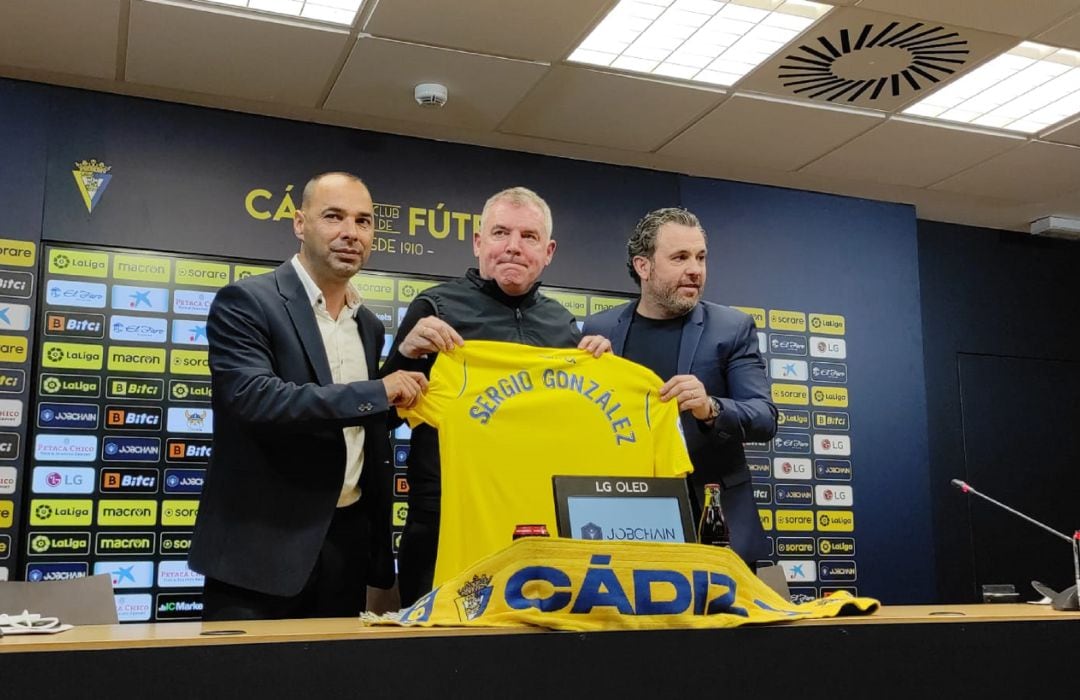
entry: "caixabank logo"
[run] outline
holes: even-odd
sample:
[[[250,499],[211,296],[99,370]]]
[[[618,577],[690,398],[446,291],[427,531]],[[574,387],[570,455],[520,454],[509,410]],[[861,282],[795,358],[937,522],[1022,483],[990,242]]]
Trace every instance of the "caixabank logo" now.
[[[804,382],[808,380],[808,366],[806,361],[786,358],[771,359],[769,363],[769,376],[775,380]]]
[[[95,562],[94,567],[94,575],[107,574],[111,577],[113,589],[127,589],[152,588],[154,580],[154,565],[152,561],[139,560],[137,561],[117,561]]]
[[[0,331],[24,331],[29,330],[31,321],[31,310],[29,306],[21,304],[5,303],[0,303]]]
[[[203,610],[202,594],[196,593],[161,593],[157,595],[156,611],[155,616],[157,620],[187,620],[201,619]]]
[[[110,399],[137,400],[160,401],[164,395],[164,379],[150,379],[126,377],[115,377],[109,376],[106,382],[106,396]]]
[[[104,308],[106,304],[107,290],[106,285],[101,283],[79,282],[64,280],[55,280],[49,279],[46,284],[45,302],[51,306],[90,308]]]
[[[39,388],[41,394],[50,397],[96,398],[101,395],[101,378],[96,376],[67,374],[44,373],[40,375]]]
[[[106,406],[105,410],[106,422],[104,427],[108,430],[160,431],[162,422],[162,409],[158,407],[137,405],[121,405],[111,404]]]
[[[61,562],[39,563],[35,562],[27,564],[26,571],[26,580],[30,582],[40,582],[63,581],[86,577],[89,569],[88,562]]]
[[[122,437],[105,436],[102,442],[102,459],[107,462],[134,462],[157,463],[160,458],[161,442],[160,438],[139,437],[128,436]]]
[[[100,339],[104,338],[105,322],[105,315],[90,313],[48,311],[45,315],[43,330],[44,335],[52,337],[70,337],[94,339]]]
[[[141,312],[154,314],[167,312],[169,308],[169,290],[155,287],[142,287],[126,285],[113,285],[111,297],[111,308],[115,310],[121,310]]]
[[[205,479],[205,469],[167,468],[165,472],[163,484],[164,494],[196,494],[201,493]]]
[[[171,337],[173,344],[186,345],[208,345],[207,328],[206,320],[195,320],[177,319],[172,322],[172,333]]]
[[[170,380],[169,387],[169,396],[173,401],[190,402],[209,402],[212,397],[212,387],[211,383],[206,381],[184,380]]]
[[[39,404],[38,411],[37,426],[43,429],[95,430],[98,426],[100,408],[93,404],[44,402]]]
[[[205,439],[177,439],[171,438],[166,440],[166,461],[176,463],[199,463],[204,464],[208,462],[211,456],[212,450],[211,440]]]

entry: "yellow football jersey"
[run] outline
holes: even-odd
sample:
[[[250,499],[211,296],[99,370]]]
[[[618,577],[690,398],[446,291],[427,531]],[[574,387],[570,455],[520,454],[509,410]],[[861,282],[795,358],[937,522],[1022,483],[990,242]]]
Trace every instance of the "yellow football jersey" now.
[[[398,410],[414,426],[422,421],[438,429],[442,477],[441,520],[434,586],[458,574],[474,562],[509,545],[516,524],[546,524],[553,536],[556,530],[552,475],[609,476],[681,476],[693,470],[681,432],[676,401],[659,401],[660,378],[648,368],[607,353],[598,359],[581,350],[544,348],[501,342],[468,340],[463,347],[439,355],[433,367],[428,391],[411,410]]]

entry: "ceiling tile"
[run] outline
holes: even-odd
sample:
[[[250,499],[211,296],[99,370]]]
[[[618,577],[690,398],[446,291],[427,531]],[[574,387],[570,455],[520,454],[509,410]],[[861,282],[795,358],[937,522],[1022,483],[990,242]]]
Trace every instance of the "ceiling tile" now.
[[[1034,37],[1036,41],[1053,46],[1069,48],[1080,51],[1080,14],[1072,16],[1048,30]]]
[[[1015,46],[1018,39],[969,29],[923,23],[904,17],[865,11],[860,8],[837,8],[825,16],[771,59],[760,66],[736,85],[736,89],[835,104],[889,111],[898,110],[921,98],[977,65],[983,60]]]
[[[4,0],[0,5],[0,65],[100,78],[115,77],[121,0]]]
[[[1053,131],[1045,133],[1040,135],[1040,140],[1075,145],[1080,146],[1080,120],[1073,120],[1073,121]]]
[[[128,81],[194,92],[298,105],[314,105],[319,99],[347,44],[349,32],[296,22],[263,19],[210,8],[168,5],[137,0],[132,4],[126,74]]]
[[[493,129],[547,71],[548,65],[488,56],[362,36],[352,51],[325,104],[327,109],[423,122],[487,130]],[[447,86],[448,100],[443,107],[422,108],[415,102],[413,93],[415,85],[430,82]]]
[[[1003,34],[1024,37],[1047,28],[1073,12],[1080,10],[1080,0],[996,0],[862,0],[859,6],[863,8],[912,17]]]
[[[577,143],[584,143],[636,151],[653,151],[724,98],[721,91],[673,84],[646,78],[633,77],[568,66],[553,67],[498,129],[503,132]]]
[[[943,126],[902,119],[893,119],[844,145],[802,169],[804,173],[919,187],[926,187],[1007,150],[1021,146],[1027,141],[1023,137]]]
[[[1039,142],[1030,142],[1020,147],[1004,153],[933,186],[934,189],[1034,203],[1043,202],[1073,191],[1080,190],[1080,148]]]
[[[433,2],[429,0],[385,0],[379,2],[363,30],[377,36],[489,54],[552,62],[563,59],[617,1],[611,0],[480,0]]]
[[[735,94],[660,150],[661,155],[749,163],[760,167],[786,171],[795,169],[882,122],[881,115],[792,103]]]

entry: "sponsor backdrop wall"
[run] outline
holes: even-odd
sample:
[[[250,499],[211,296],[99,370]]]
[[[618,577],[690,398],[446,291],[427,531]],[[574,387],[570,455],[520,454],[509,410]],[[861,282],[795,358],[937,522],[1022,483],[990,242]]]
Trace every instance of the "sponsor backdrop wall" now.
[[[907,207],[333,128],[63,89],[0,81],[19,107],[1,116],[38,139],[19,153],[27,161],[1,173],[25,194],[12,202],[20,228],[5,237],[43,241],[36,255],[43,274],[33,291],[42,311],[27,327],[37,377],[20,426],[32,448],[5,462],[16,476],[8,498],[13,510],[53,495],[33,493],[37,467],[93,468],[92,491],[58,498],[91,501],[91,528],[101,529],[102,501],[141,500],[156,511],[154,526],[120,525],[120,532],[155,534],[156,553],[129,561],[150,563],[154,587],[119,591],[123,595],[160,594],[161,564],[178,557],[161,553],[166,501],[198,498],[164,491],[171,477],[193,478],[200,465],[170,464],[168,440],[207,440],[208,404],[175,388],[206,379],[176,371],[185,353],[198,366],[198,316],[178,309],[194,291],[209,295],[224,282],[283,260],[297,250],[290,222],[307,176],[326,169],[352,169],[367,179],[376,200],[378,235],[369,273],[358,283],[392,334],[403,307],[433,278],[458,275],[473,262],[470,239],[486,196],[514,183],[537,189],[553,206],[558,253],[544,280],[578,317],[619,302],[635,291],[624,267],[625,240],[641,213],[680,202],[699,213],[712,238],[707,299],[743,307],[756,317],[784,426],[776,442],[750,446],[760,512],[791,584],[803,596],[845,586],[894,604],[932,601],[934,576],[926,475],[926,434],[914,213]],[[55,560],[30,553],[29,530],[50,531],[20,512],[0,532],[13,540],[3,565],[13,578],[27,576],[29,563]],[[98,396],[83,398],[48,394],[64,374],[102,381]],[[160,381],[162,397],[153,401],[108,394],[114,380]],[[74,435],[94,436],[94,458],[81,461],[67,459]],[[153,496],[110,497],[108,484],[147,485],[156,475]],[[115,457],[144,454],[158,440],[159,462],[122,464]],[[61,414],[79,425],[41,427]],[[48,335],[51,330],[92,334],[77,338]],[[164,309],[152,314],[136,306],[155,301]],[[408,444],[402,434],[395,458],[400,463]],[[88,572],[98,568],[96,554],[85,554]]]

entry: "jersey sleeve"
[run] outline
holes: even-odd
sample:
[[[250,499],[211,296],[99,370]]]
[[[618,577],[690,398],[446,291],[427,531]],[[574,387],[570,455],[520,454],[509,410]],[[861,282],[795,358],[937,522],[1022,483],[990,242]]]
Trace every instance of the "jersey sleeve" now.
[[[655,476],[667,477],[684,475],[694,471],[688,452],[678,411],[677,401],[660,402],[658,391],[650,391],[648,398],[649,402],[649,421],[653,434],[654,460],[654,470]]]
[[[468,354],[463,346],[452,351],[439,353],[430,373],[428,389],[411,408],[398,408],[398,414],[408,421],[411,428],[421,423],[426,423],[438,429],[443,415],[453,401],[463,393],[467,382]]]

